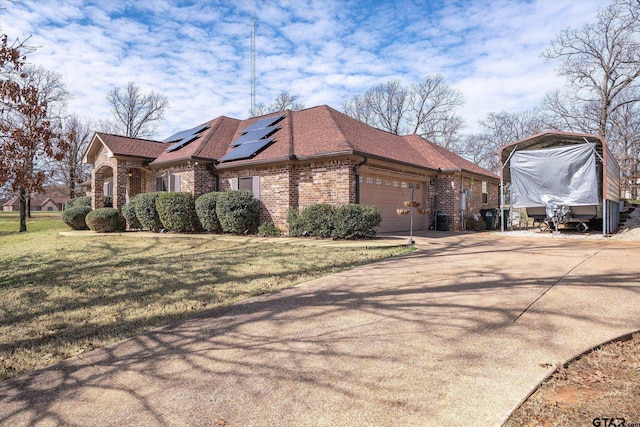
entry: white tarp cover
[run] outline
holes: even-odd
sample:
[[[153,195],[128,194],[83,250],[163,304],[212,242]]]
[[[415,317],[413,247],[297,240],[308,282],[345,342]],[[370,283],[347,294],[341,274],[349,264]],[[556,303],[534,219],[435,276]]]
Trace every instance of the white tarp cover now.
[[[567,206],[597,205],[599,201],[598,194],[598,186],[595,159],[595,144],[591,143],[532,150],[518,151],[514,153],[510,161],[511,183],[511,203],[513,207],[545,207],[549,208]]]

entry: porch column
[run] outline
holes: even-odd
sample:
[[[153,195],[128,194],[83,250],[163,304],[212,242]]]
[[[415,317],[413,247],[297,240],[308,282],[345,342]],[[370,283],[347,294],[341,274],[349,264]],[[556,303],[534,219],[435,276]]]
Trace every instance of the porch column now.
[[[97,172],[94,170],[92,173],[93,177],[92,178],[91,206],[94,211],[98,207],[102,207],[104,204],[104,196],[103,192],[104,188],[104,177],[103,173]]]
[[[114,171],[113,182],[113,207],[120,210],[126,202],[126,194],[128,178],[128,170],[127,166],[118,160],[116,170]]]

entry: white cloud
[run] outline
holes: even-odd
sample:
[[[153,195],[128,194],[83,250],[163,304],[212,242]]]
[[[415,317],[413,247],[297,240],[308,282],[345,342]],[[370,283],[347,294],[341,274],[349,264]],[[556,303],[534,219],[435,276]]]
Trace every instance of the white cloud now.
[[[564,83],[555,75],[554,64],[546,63],[539,55],[559,31],[570,25],[576,27],[593,20],[598,8],[609,2],[605,0],[535,0],[529,1],[479,0],[445,3],[402,0],[395,2],[348,2],[334,1],[256,0],[257,99],[268,104],[280,90],[288,90],[308,106],[327,104],[339,109],[342,102],[378,83],[397,78],[408,84],[429,75],[442,74],[448,83],[463,92],[467,104],[459,111],[473,131],[477,121],[491,111],[517,111],[531,108],[542,99],[546,91],[558,88]],[[71,111],[95,119],[111,118],[105,95],[110,89],[134,81],[146,91],[153,90],[167,95],[171,105],[166,122],[159,128],[159,137],[203,122],[219,115],[246,117],[249,109],[250,69],[250,1],[183,2],[179,0],[111,1],[86,0],[25,0],[4,5],[0,26],[12,38],[33,35],[32,43],[42,47],[28,56],[30,61],[61,73],[69,89],[75,96],[68,107]]]

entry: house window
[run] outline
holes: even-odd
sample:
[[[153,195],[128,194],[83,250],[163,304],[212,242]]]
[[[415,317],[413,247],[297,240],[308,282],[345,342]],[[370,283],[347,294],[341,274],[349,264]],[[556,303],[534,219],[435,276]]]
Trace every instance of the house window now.
[[[482,181],[482,203],[484,204],[488,204],[488,184],[486,181]]]
[[[156,178],[156,191],[165,192],[163,191],[174,192],[181,192],[181,179],[180,175],[168,174],[168,175]]]
[[[229,179],[229,186],[230,190],[245,190],[250,191],[254,195],[255,199],[260,200],[260,176],[254,176],[252,177],[247,177],[233,178]]]
[[[401,188],[407,188],[407,183],[405,182],[401,182]]]
[[[165,180],[165,178],[163,177],[157,177],[156,180],[156,191],[167,191]]]
[[[366,179],[366,183],[369,184],[373,184],[373,178],[371,177],[367,177]]]
[[[113,196],[113,184],[111,180],[108,180],[104,182],[103,187],[103,196]]]
[[[382,179],[378,178],[376,180],[376,185],[382,185],[382,181],[383,183]]]
[[[394,187],[399,187],[399,183],[398,181],[394,181],[393,184]]]

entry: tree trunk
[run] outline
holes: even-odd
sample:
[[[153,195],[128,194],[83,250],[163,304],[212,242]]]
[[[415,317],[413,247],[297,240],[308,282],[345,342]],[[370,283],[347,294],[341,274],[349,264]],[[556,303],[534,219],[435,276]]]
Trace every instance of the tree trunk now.
[[[26,215],[28,218],[32,218],[31,213],[31,194],[30,192],[25,194],[27,195],[26,199]]]
[[[19,197],[20,219],[20,225],[19,232],[27,232],[26,222],[27,200],[27,193],[25,189],[21,187]]]
[[[73,165],[70,165],[69,175],[68,188],[68,195],[71,199],[75,198],[76,194],[75,193],[75,180],[76,178],[74,169]]]

